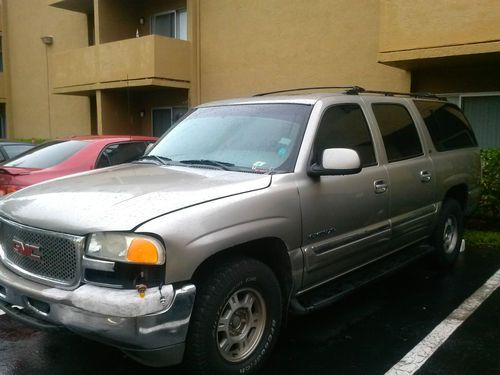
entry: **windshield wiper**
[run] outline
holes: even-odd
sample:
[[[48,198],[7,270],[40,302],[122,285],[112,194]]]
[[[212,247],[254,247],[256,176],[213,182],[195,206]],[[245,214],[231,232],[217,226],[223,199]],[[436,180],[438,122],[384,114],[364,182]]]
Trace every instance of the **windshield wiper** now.
[[[235,165],[231,163],[212,160],[204,159],[194,159],[192,160],[184,160],[180,161],[180,163],[193,165],[204,165],[218,167],[219,169],[226,170],[232,170],[228,167],[232,167]]]
[[[168,162],[172,160],[170,158],[156,155],[144,155],[138,159],[138,161],[145,160],[155,160],[159,162],[159,163],[163,165],[167,165],[167,161]]]

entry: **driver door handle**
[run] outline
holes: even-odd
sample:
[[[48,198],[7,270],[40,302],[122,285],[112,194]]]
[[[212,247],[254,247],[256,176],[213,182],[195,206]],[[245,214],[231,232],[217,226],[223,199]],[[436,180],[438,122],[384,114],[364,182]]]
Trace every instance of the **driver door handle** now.
[[[374,190],[376,194],[380,194],[384,193],[388,190],[388,186],[384,179],[380,179],[382,180],[375,180],[374,183]]]

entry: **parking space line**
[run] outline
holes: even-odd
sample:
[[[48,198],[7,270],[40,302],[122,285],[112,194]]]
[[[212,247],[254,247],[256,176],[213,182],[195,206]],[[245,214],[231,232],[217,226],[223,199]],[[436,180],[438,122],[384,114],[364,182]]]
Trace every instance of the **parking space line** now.
[[[456,309],[431,332],[404,357],[389,370],[385,375],[410,375],[416,372],[432,355],[451,335],[500,285],[500,269],[492,276],[477,290]]]
[[[2,310],[0,310],[0,316],[5,314],[6,313]]]

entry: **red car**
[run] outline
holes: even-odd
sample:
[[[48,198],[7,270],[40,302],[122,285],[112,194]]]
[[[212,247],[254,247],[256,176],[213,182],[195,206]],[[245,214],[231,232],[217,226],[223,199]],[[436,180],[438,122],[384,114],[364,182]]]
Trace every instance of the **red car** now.
[[[50,179],[88,170],[105,167],[132,161],[143,155],[148,144],[155,142],[158,138],[142,136],[78,136],[65,139],[59,139],[44,143],[1,165],[0,166],[0,196],[8,194],[30,185]]]

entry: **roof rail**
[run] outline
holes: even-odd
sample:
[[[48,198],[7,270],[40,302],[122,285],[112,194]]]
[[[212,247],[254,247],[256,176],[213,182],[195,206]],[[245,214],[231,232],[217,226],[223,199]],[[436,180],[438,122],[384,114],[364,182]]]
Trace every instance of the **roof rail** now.
[[[357,86],[323,86],[321,87],[309,87],[295,88],[283,90],[281,90],[269,92],[259,93],[252,96],[257,97],[264,96],[268,95],[284,93],[298,91],[319,90],[330,89],[344,89],[346,94],[359,94],[357,93],[366,91],[362,88]]]
[[[446,101],[446,98],[440,97],[434,94],[428,93],[416,93],[408,92],[410,93],[399,92],[385,91],[371,90],[367,90],[362,87],[358,86],[321,86],[317,87],[308,87],[296,88],[260,93],[253,95],[255,97],[284,93],[299,91],[319,90],[332,89],[343,89],[345,94],[352,95],[357,95],[366,93],[371,94],[378,94],[386,96],[405,96],[417,98],[431,98]]]
[[[418,98],[432,98],[441,100],[446,101],[446,98],[440,97],[434,94],[428,93],[416,93],[408,92],[410,93],[397,92],[385,91],[369,90],[365,90],[361,92],[363,93],[378,94],[386,96],[406,96]]]

